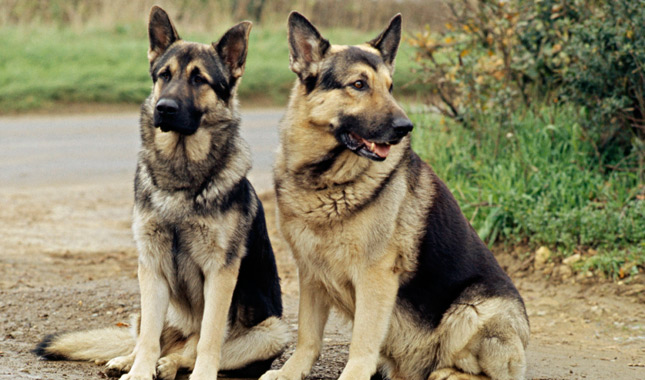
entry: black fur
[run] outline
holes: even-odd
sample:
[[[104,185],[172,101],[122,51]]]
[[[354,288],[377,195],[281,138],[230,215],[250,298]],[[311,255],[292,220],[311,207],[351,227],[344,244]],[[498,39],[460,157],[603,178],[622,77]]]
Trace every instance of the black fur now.
[[[323,57],[331,45],[328,40],[324,39],[318,30],[303,16],[297,12],[292,12],[289,17],[288,22],[289,26],[289,33],[288,38],[291,49],[291,55],[293,59],[310,63],[314,56]],[[310,45],[310,41],[314,41],[314,45]]]
[[[308,93],[312,92],[316,86],[322,91],[327,91],[331,90],[340,89],[345,86],[343,82],[339,79],[337,73],[337,71],[333,66],[323,71],[319,84],[314,83],[313,87],[310,83],[305,83]]]
[[[310,94],[315,88],[316,90],[318,80],[318,76],[313,75],[309,75],[311,76],[308,76],[303,79],[301,78],[302,81],[305,86],[306,92],[308,94]]]
[[[258,378],[270,369],[273,362],[277,357],[270,358],[266,360],[262,360],[251,363],[240,369],[219,371],[217,376],[222,376],[228,378],[246,378],[253,379]]]
[[[521,300],[520,296],[510,279],[499,265],[491,252],[479,238],[462,213],[456,201],[446,186],[437,176],[433,174],[433,181],[435,185],[435,192],[432,206],[427,215],[426,232],[421,242],[418,259],[418,266],[414,276],[400,287],[398,295],[398,302],[407,304],[431,328],[437,327],[444,314],[453,303],[468,303],[479,295],[483,298],[499,296]],[[426,165],[416,158],[411,162],[415,165]]]
[[[240,77],[245,65],[248,49],[248,39],[251,28],[251,23],[247,21],[236,25],[227,31],[217,43],[212,44],[224,64],[224,66],[228,71],[228,81],[230,87],[234,87]]]
[[[169,17],[165,11],[158,7],[154,6],[151,11],[148,30],[150,49],[158,54],[164,51],[175,42],[181,39],[173,25]],[[152,60],[151,67],[154,62],[154,60]]]
[[[61,360],[66,360],[67,358],[63,356],[50,353],[48,349],[51,345],[52,341],[60,334],[52,334],[45,336],[42,340],[31,352],[36,355],[46,360],[56,361]]]
[[[399,135],[392,126],[397,115],[389,114],[377,114],[370,113],[362,115],[341,115],[339,118],[339,125],[335,132],[335,136],[340,143],[345,143],[340,137],[346,133],[354,133],[367,140],[377,143],[383,143],[396,144],[400,142],[403,136]]]
[[[384,61],[388,66],[392,67],[397,53],[401,37],[402,28],[401,27],[402,21],[401,14],[398,14],[392,18],[388,27],[377,37],[368,43],[380,51]]]
[[[273,252],[266,226],[264,210],[258,199],[258,209],[249,234],[246,240],[247,254],[242,260],[235,290],[233,296],[229,317],[231,321],[237,320],[247,327],[254,326],[272,316],[281,317],[283,310],[281,299],[281,287]]]
[[[303,177],[305,183],[310,183],[330,169],[339,157],[346,149],[344,145],[339,144],[319,160],[304,165],[296,170],[295,171],[295,176],[299,177]]]
[[[345,62],[346,65],[350,65],[359,62],[365,63],[366,64],[375,71],[378,71],[378,66],[384,62],[382,57],[362,49],[355,46],[351,46],[346,49],[338,53],[334,58],[334,59],[339,61],[336,63]]]
[[[343,88],[350,83],[344,83],[350,78],[347,78],[346,70],[351,66],[357,63],[365,63],[375,71],[378,71],[378,66],[384,63],[383,59],[378,55],[351,45],[346,49],[335,54],[330,58],[330,62],[323,71],[315,88],[322,91],[326,91]]]

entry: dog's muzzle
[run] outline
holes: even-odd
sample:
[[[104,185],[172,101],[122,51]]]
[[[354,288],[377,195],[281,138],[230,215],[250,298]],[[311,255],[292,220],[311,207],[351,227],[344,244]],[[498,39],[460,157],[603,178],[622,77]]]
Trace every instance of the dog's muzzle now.
[[[161,98],[156,104],[154,114],[154,125],[159,128],[164,132],[174,131],[175,132],[186,135],[191,135],[196,132],[197,127],[191,119],[185,115],[186,111],[181,109],[181,105],[176,100],[169,98]]]

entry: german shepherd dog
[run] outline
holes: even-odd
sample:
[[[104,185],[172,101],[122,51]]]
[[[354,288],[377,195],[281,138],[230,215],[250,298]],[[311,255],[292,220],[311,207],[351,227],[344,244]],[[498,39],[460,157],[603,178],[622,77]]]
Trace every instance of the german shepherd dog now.
[[[142,142],[135,179],[135,203],[133,215],[133,231],[139,255],[138,276],[141,294],[141,321],[135,321],[135,338],[118,328],[50,336],[37,347],[36,353],[46,358],[106,362],[111,372],[127,372],[121,380],[174,379],[179,368],[193,370],[190,380],[215,379],[219,369],[235,376],[258,376],[268,370],[274,358],[281,354],[289,338],[287,326],[282,320],[281,292],[275,260],[266,229],[263,208],[246,176],[251,166],[249,148],[239,135],[240,118],[237,110],[236,89],[244,70],[251,23],[242,22],[229,29],[218,42],[208,45],[182,41],[165,11],[155,6],[150,13],[149,28],[150,48],[148,54],[153,85],[152,92],[142,106],[140,127]]]
[[[368,380],[371,376],[395,380],[484,379],[523,379],[525,374],[525,350],[529,336],[529,325],[523,301],[509,278],[462,214],[456,201],[444,183],[411,149],[409,134],[413,125],[391,94],[394,62],[401,36],[401,16],[397,15],[377,38],[362,45],[347,46],[331,45],[303,15],[293,12],[289,18],[290,68],[298,75],[280,131],[281,143],[275,168],[275,182],[281,231],[291,248],[299,269],[300,302],[297,349],[281,369],[267,372],[260,380],[300,380],[309,373],[321,350],[323,330],[332,306],[354,322],[348,360],[340,380]]]

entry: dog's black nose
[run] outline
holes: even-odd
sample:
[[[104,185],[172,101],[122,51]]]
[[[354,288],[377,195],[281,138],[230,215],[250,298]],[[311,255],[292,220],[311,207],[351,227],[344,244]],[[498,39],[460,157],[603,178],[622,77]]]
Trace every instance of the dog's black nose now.
[[[174,115],[178,112],[179,108],[178,103],[174,100],[167,98],[163,98],[158,101],[156,105],[156,109],[161,116],[170,116]]]
[[[411,121],[406,117],[398,117],[393,120],[392,125],[393,128],[397,136],[403,137],[407,135],[408,133],[412,131],[413,127],[413,125]]]

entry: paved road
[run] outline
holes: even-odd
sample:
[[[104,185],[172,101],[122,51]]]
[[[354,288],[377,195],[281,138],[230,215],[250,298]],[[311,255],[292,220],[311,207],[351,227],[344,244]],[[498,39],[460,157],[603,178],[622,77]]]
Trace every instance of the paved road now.
[[[34,116],[0,117],[0,186],[33,186],[84,183],[98,181],[131,181],[133,177],[139,145],[138,114],[129,113],[125,114],[99,114],[64,116]],[[271,188],[271,170],[278,141],[277,127],[282,114],[282,110],[250,110],[242,112],[242,134],[251,146],[253,157],[253,168],[249,176],[259,192]]]

